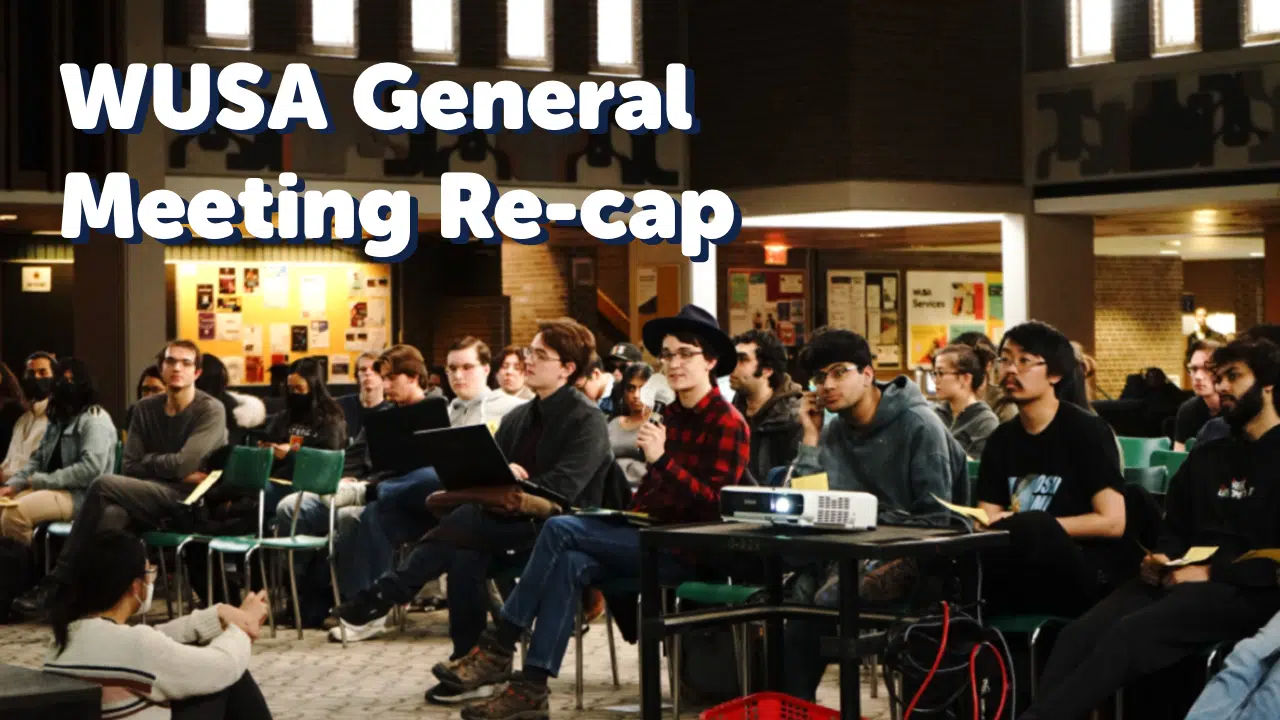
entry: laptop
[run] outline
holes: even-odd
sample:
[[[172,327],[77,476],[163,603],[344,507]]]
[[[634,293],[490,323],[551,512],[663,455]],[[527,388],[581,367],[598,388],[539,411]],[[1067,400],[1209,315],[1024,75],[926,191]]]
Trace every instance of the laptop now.
[[[413,441],[415,431],[449,428],[448,402],[442,398],[430,398],[411,405],[391,408],[370,413],[364,417],[364,430],[370,459],[376,472],[406,473],[432,464],[418,442]]]
[[[421,430],[415,433],[415,441],[425,456],[429,457],[444,489],[452,491],[517,484],[526,492],[548,499],[567,508],[571,504],[568,499],[531,482],[516,480],[510,469],[509,462],[497,444],[493,434],[485,424],[432,430]]]

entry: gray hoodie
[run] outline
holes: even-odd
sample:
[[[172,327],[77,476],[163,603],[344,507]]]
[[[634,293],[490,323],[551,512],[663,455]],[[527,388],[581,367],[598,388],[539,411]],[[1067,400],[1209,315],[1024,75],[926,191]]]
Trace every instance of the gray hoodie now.
[[[931,496],[953,499],[953,482],[959,488],[965,488],[966,456],[960,446],[951,436],[916,385],[904,375],[888,383],[876,383],[882,395],[870,427],[856,430],[839,416],[828,421],[822,432],[819,447],[800,445],[794,476],[826,472],[830,489],[870,492],[878,497],[880,523],[945,525],[949,515]]]
[[[933,406],[939,417],[969,458],[977,460],[981,458],[987,439],[1001,422],[995,413],[984,401],[976,401],[961,412],[958,418],[953,418],[950,404],[944,401]]]

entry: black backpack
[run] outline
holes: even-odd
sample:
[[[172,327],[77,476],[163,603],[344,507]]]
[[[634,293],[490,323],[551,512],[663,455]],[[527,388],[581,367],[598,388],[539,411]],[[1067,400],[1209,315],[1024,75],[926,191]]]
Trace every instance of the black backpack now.
[[[11,610],[12,602],[32,586],[37,581],[34,572],[35,568],[30,547],[10,538],[0,538],[0,623],[8,623],[12,619]]]

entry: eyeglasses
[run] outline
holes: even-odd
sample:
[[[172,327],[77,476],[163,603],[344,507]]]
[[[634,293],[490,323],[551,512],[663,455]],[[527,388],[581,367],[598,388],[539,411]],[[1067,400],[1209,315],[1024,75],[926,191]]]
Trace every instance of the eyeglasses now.
[[[850,363],[840,364],[823,369],[815,371],[813,375],[814,382],[818,385],[823,385],[828,377],[838,382],[842,380],[849,372],[856,370],[856,366]]]
[[[544,349],[540,348],[527,348],[523,350],[523,358],[526,364],[530,363],[556,361],[560,362],[562,358],[553,355]]]
[[[1036,367],[1047,365],[1047,361],[1043,360],[1035,360],[1026,356],[1017,358],[1002,357],[997,360],[1001,369],[1006,371],[1013,370],[1020,374],[1028,371]]]
[[[178,358],[165,356],[163,363],[166,367],[174,367],[179,366],[187,368],[194,367],[195,363],[193,359],[185,358]]]
[[[662,362],[669,364],[674,360],[678,358],[683,363],[688,362],[697,356],[705,354],[700,350],[693,350],[686,348],[682,348],[674,352],[664,350],[660,353],[659,357]]]

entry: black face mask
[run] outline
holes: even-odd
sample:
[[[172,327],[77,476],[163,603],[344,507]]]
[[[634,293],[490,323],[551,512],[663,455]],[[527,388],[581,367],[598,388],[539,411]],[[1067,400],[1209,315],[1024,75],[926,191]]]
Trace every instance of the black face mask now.
[[[309,395],[303,394],[289,393],[287,397],[288,409],[291,417],[299,417],[309,415],[311,408],[311,400]]]
[[[87,404],[88,389],[85,387],[66,379],[59,379],[53,386],[51,394],[50,406],[51,414],[60,418],[69,418],[82,411]]]
[[[53,378],[36,378],[29,376],[24,376],[21,382],[21,386],[24,394],[28,399],[34,402],[42,401],[50,396],[53,385]]]
[[[1241,430],[1261,412],[1264,400],[1261,386],[1256,384],[1236,401],[1233,407],[1224,414],[1225,421],[1235,430]]]

